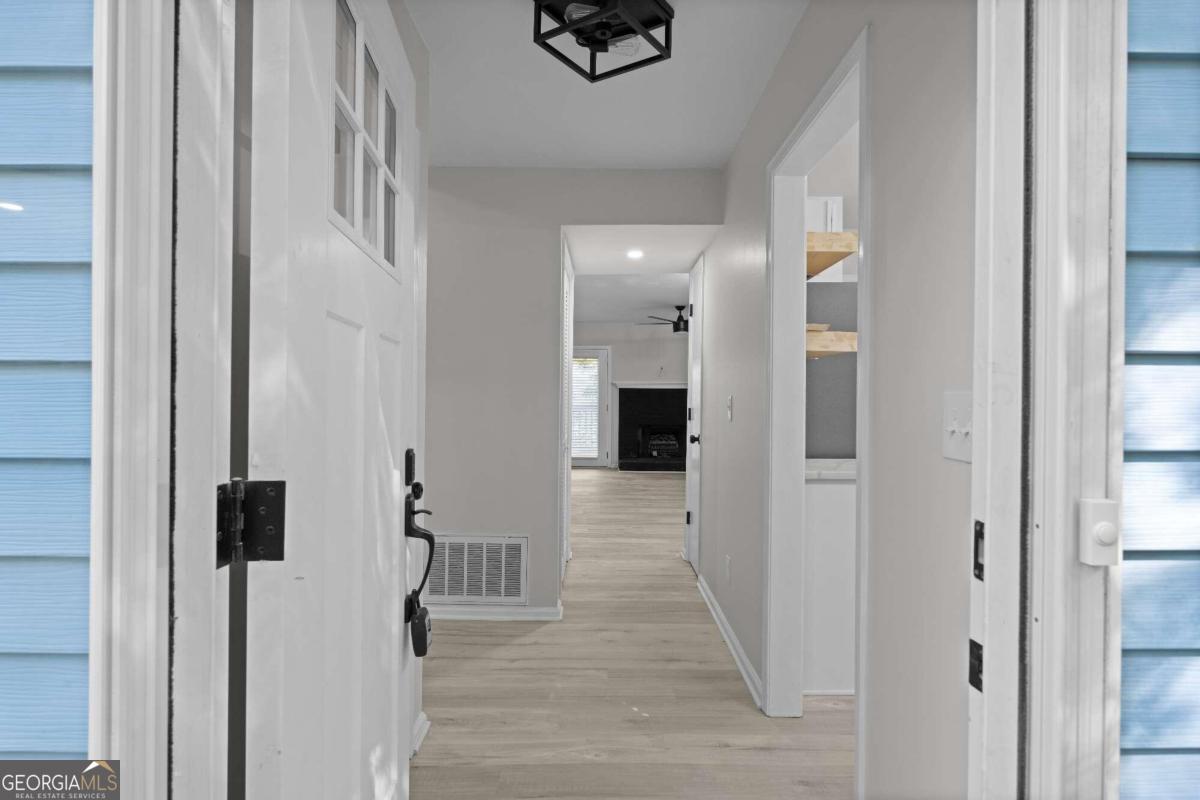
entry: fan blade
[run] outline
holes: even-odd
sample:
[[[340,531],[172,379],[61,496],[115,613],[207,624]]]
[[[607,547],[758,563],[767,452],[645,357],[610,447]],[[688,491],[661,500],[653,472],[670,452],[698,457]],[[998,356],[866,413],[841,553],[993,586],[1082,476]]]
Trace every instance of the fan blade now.
[[[659,320],[664,323],[669,324],[673,324],[676,320],[672,320],[658,316],[654,315],[646,315],[651,319]]]

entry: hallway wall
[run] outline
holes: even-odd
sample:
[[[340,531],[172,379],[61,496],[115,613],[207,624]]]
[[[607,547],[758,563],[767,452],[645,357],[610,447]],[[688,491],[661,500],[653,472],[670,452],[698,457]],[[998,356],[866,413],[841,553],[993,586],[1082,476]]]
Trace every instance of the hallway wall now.
[[[610,380],[616,382],[671,382],[686,383],[688,378],[688,335],[672,333],[670,327],[642,326],[626,323],[591,323],[577,322],[574,328],[574,346],[611,346]]]
[[[707,256],[704,409],[705,452],[701,570],[754,666],[761,670],[766,427],[766,169],[769,162],[861,31],[869,24],[870,160],[873,172],[871,269],[874,277],[872,383],[878,403],[871,418],[871,568],[867,581],[870,627],[867,631],[863,790],[868,797],[952,798],[966,794],[969,466],[942,459],[940,436],[943,391],[971,387],[976,5],[968,0],[814,0],[802,19],[742,137],[727,171],[726,220]],[[733,420],[726,419],[726,399],[733,397]],[[730,578],[726,580],[721,564],[730,556]]]
[[[528,599],[531,607],[554,607],[559,597],[558,435],[561,290],[560,257],[562,224],[720,224],[723,215],[724,175],[716,170],[606,170],[433,168],[430,175],[427,396],[427,501],[436,512],[433,528],[450,533],[528,536],[530,540]]]

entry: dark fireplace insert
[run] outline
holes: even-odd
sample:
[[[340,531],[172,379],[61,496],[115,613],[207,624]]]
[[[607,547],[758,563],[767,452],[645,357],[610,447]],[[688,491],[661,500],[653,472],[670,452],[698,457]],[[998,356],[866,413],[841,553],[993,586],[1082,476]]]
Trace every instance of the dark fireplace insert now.
[[[686,462],[687,408],[687,389],[667,388],[620,388],[618,399],[618,467],[622,470],[665,471],[684,471]]]

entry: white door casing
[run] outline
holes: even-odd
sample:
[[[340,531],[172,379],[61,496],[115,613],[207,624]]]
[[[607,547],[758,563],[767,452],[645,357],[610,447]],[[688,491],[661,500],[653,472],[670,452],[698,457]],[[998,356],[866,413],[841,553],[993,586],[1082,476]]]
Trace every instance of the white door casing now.
[[[173,751],[171,783],[176,799],[223,800],[227,795],[230,569],[215,569],[216,486],[230,479],[234,167],[234,62],[236,5],[218,0],[201,0],[180,5],[179,26],[189,34],[178,39],[177,114],[175,293],[188,301],[176,304],[175,449],[175,527],[173,539],[174,628],[171,709]]]
[[[571,505],[571,405],[574,309],[574,272],[571,257],[565,235],[561,238],[561,297],[562,303],[560,325],[560,379],[559,466],[560,556],[560,577],[565,576],[566,566],[572,555],[570,539]]]
[[[685,481],[686,511],[683,546],[683,556],[698,573],[700,568],[700,525],[702,440],[701,433],[702,411],[702,382],[704,259],[702,255],[691,271],[689,287],[689,319],[688,342],[689,361],[688,384],[688,404],[686,476]]]
[[[767,275],[769,303],[768,328],[768,433],[766,510],[767,532],[764,553],[762,709],[768,716],[803,716],[803,660],[803,585],[795,576],[805,574],[806,392],[806,362],[795,355],[806,350],[807,282],[807,175],[820,158],[857,123],[859,127],[860,196],[860,251],[869,258],[870,224],[869,121],[867,111],[867,30],[862,31],[769,164],[765,175],[769,215]],[[859,699],[857,724],[861,735],[865,663],[864,659],[867,549],[871,399],[869,380],[871,280],[865,257],[858,285],[858,348],[856,380],[857,530],[856,693]],[[861,788],[863,753],[860,735],[856,767]]]
[[[247,798],[407,797],[415,663],[402,620],[408,548],[403,536],[401,481],[405,448],[417,445],[417,368],[412,343],[417,333],[416,294],[414,82],[387,3],[377,0],[350,3],[360,43],[365,38],[399,115],[397,259],[393,268],[347,233],[361,212],[361,183],[354,182],[354,213],[348,224],[337,219],[332,203],[335,0],[259,0],[255,5],[254,50],[250,367],[249,478],[287,480],[286,556],[283,562],[251,564],[248,593],[247,674]],[[364,91],[362,48],[356,56],[356,96]],[[356,177],[361,178],[363,146],[359,135],[353,152]]]

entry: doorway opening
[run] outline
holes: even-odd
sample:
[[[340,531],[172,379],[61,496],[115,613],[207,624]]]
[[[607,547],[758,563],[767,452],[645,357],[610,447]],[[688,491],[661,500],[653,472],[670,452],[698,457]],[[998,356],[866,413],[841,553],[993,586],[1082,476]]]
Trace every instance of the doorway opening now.
[[[768,532],[765,550],[763,712],[771,716],[803,716],[806,695],[855,695],[861,722],[862,661],[860,654],[863,633],[867,468],[869,273],[868,262],[869,165],[866,161],[865,34],[854,44],[769,166],[770,217],[768,279],[770,300]]]
[[[562,251],[563,320],[560,343],[562,356],[560,496],[562,572],[572,557],[571,536],[573,471],[601,469],[629,473],[628,485],[637,484],[636,475],[666,474],[680,479],[684,503],[677,513],[682,532],[680,554],[694,566],[699,554],[701,436],[700,431],[703,282],[703,253],[720,227],[711,225],[599,225],[564,227]],[[646,513],[660,513],[657,506]]]

